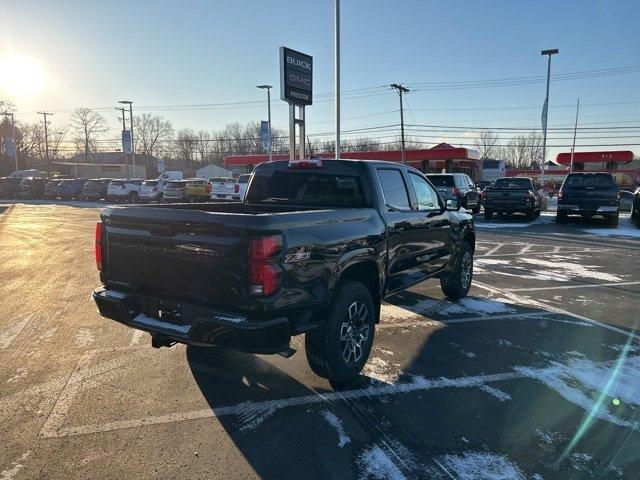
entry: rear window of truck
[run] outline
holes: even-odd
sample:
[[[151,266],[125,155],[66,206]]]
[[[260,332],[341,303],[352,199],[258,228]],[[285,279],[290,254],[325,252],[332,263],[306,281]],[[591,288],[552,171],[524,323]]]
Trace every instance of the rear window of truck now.
[[[572,188],[591,187],[607,187],[605,188],[613,187],[615,183],[612,175],[608,174],[569,174],[566,179],[565,185]]]
[[[498,179],[493,183],[493,188],[500,189],[529,189],[533,188],[532,183],[529,179]]]
[[[366,201],[360,177],[355,176],[313,172],[300,172],[265,170],[255,173],[247,198],[248,203],[271,203],[325,207],[366,207]]]
[[[452,188],[455,187],[455,181],[453,175],[427,175],[427,177],[435,187],[448,187]]]

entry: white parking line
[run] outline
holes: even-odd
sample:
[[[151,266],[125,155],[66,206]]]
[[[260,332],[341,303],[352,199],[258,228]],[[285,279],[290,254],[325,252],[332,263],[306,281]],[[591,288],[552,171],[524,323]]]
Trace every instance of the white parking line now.
[[[629,282],[616,282],[597,284],[591,284],[573,285],[565,286],[549,287],[545,287],[535,288],[536,291],[541,290],[555,290],[570,289],[589,288],[593,288],[615,286],[623,286],[636,285],[640,284],[640,281],[633,281]],[[532,288],[527,288],[506,289],[505,292],[511,292],[532,291]]]
[[[303,406],[325,402],[329,402],[366,397],[375,397],[446,388],[472,388],[495,382],[523,378],[527,375],[516,372],[504,372],[506,373],[490,374],[462,377],[451,379],[446,378],[428,379],[421,377],[416,377],[413,382],[369,387],[355,390],[327,392],[321,395],[315,394],[250,403],[253,412],[270,412],[296,406]],[[247,409],[249,403],[245,401],[239,404],[227,406],[208,408],[186,412],[151,416],[139,419],[124,420],[70,427],[48,428],[42,428],[39,437],[50,438],[91,434],[154,425],[209,418],[217,418],[225,416],[243,414]],[[71,395],[65,395],[65,402],[61,407],[61,412],[52,412],[56,420],[56,424],[61,425],[68,410],[67,404],[71,399]],[[71,394],[75,395],[78,391],[73,387]]]
[[[22,319],[7,328],[4,332],[0,333],[0,350],[5,349],[12,344],[16,337],[20,334],[31,319],[33,315],[27,315]]]
[[[496,246],[484,254],[482,255],[485,256],[489,256],[493,254],[499,250],[504,244],[505,243],[498,243]]]

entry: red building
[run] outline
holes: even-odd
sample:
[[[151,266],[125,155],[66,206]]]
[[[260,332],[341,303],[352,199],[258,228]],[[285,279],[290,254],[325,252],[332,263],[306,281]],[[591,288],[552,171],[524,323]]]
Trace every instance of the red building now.
[[[615,176],[617,184],[622,187],[629,188],[635,187],[640,181],[640,162],[634,160],[634,154],[630,151],[596,151],[592,152],[575,152],[573,162],[573,171],[603,171],[610,172]],[[571,152],[557,154],[556,162],[561,165],[566,166],[568,172],[571,162]]]
[[[480,178],[481,170],[481,165],[479,153],[472,149],[454,147],[444,142],[429,149],[406,150],[405,155],[406,163],[426,173],[455,172],[466,173],[474,179]],[[388,151],[344,152],[341,157],[345,159],[363,159],[401,162],[403,157],[400,150]],[[240,155],[224,157],[223,164],[228,167],[242,167],[249,173],[257,164],[268,161],[268,155]],[[289,160],[289,154],[272,155],[274,160]],[[321,153],[316,156],[327,159],[334,158],[333,153]]]

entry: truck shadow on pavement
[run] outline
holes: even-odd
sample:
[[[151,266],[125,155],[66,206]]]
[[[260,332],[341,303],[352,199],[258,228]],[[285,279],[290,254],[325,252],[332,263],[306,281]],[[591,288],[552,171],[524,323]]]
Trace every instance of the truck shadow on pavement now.
[[[304,351],[289,360],[245,354],[222,349],[187,347],[187,360],[196,383],[219,422],[259,478],[486,478],[491,471],[498,478],[530,478],[534,472],[545,478],[621,478],[640,462],[637,431],[640,427],[640,391],[640,357],[632,354],[640,351],[638,339],[562,314],[481,297],[469,297],[459,302],[450,302],[407,291],[383,305],[383,317],[366,370],[351,385],[335,388],[312,374],[304,362]]]

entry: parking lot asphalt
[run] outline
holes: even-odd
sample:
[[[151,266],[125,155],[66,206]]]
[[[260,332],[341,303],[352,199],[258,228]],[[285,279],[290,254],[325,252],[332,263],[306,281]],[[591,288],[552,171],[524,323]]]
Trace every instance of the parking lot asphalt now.
[[[312,373],[305,362],[303,337],[296,337],[292,346],[299,352],[289,359],[183,346],[152,350],[149,336],[99,317],[89,293],[100,285],[93,258],[93,231],[100,205],[89,203],[32,202],[0,205],[0,438],[0,478],[201,478],[512,479],[638,478],[640,463],[640,338],[636,331],[640,323],[639,229],[624,215],[617,230],[581,219],[557,226],[549,214],[531,223],[515,219],[479,220],[473,284],[469,297],[454,303],[445,299],[435,279],[391,298],[384,304],[371,357],[358,381],[338,391]]]

